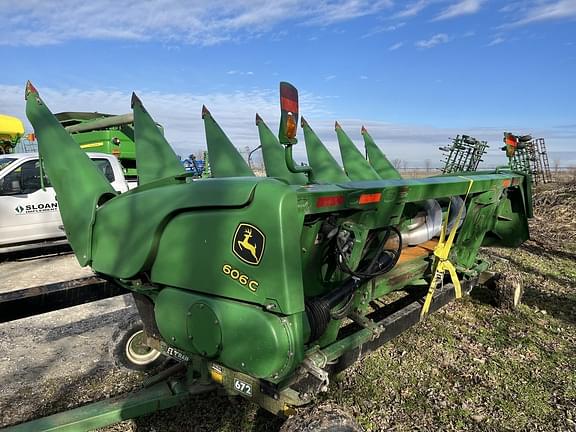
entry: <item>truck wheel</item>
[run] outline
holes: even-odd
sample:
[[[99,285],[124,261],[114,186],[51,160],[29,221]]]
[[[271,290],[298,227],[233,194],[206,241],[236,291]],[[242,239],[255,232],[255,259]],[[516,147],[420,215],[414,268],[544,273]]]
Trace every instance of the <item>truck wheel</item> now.
[[[279,432],[362,432],[363,430],[355,421],[352,416],[336,406],[321,406],[307,409],[292,416],[283,424]]]
[[[137,314],[132,314],[123,322],[115,332],[113,336],[113,347],[112,351],[113,361],[116,366],[138,371],[149,371],[154,370],[165,364],[168,359],[160,352],[146,345],[146,338],[141,320]]]
[[[497,306],[502,309],[513,310],[517,308],[521,303],[523,292],[523,284],[521,279],[519,276],[511,274],[501,274],[496,277],[494,288],[495,289],[496,301]]]

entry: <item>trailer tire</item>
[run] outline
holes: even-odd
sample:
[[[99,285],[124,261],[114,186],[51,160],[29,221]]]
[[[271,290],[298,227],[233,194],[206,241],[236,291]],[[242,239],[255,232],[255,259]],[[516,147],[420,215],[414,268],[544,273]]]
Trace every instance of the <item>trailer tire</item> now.
[[[363,432],[363,430],[356,422],[352,416],[337,406],[331,405],[308,408],[287,419],[285,423],[281,427],[279,432]]]
[[[523,292],[523,284],[521,279],[519,276],[512,274],[501,274],[495,277],[494,286],[497,306],[502,309],[509,310],[515,310],[521,303]]]
[[[122,322],[113,334],[112,360],[115,365],[121,368],[144,372],[156,370],[163,366],[168,362],[168,358],[158,351],[145,345],[144,340],[145,335],[143,325],[138,314],[131,314]]]

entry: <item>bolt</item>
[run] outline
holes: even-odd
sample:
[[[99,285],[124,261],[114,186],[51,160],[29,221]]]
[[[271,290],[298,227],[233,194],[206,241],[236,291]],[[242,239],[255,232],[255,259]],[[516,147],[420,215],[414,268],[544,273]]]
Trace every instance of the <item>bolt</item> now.
[[[219,324],[218,320],[214,320],[214,324],[217,325]]]
[[[241,367],[245,367],[245,363],[243,362],[241,362]]]
[[[187,316],[191,316],[193,314],[190,312],[191,311],[187,312]]]
[[[171,339],[174,343],[176,340],[177,339],[173,336],[172,335]]]

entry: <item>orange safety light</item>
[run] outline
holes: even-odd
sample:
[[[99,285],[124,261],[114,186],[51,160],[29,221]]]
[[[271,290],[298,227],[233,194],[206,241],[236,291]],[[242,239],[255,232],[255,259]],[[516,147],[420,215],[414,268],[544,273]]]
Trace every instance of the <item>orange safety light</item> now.
[[[286,136],[290,139],[292,139],[296,137],[297,129],[297,125],[295,120],[291,112],[289,112],[287,117],[286,124]]]
[[[362,194],[360,195],[359,199],[359,203],[360,205],[379,202],[381,199],[382,194],[379,192],[380,193]]]

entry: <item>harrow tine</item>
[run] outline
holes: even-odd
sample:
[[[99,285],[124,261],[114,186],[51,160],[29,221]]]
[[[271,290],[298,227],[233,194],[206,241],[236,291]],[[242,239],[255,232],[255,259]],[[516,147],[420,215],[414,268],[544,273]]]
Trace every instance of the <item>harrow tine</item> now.
[[[155,181],[160,179],[185,174],[185,169],[178,159],[176,154],[161,132],[157,125],[152,118],[143,105],[140,99],[133,92],[131,103],[134,116],[134,138],[136,146],[136,163],[138,171],[139,183],[141,185]]]
[[[213,177],[243,177],[254,176],[254,174],[244,159],[218,124],[204,105],[202,111],[202,117],[204,121],[205,127],[208,152],[210,159],[211,170]]]

